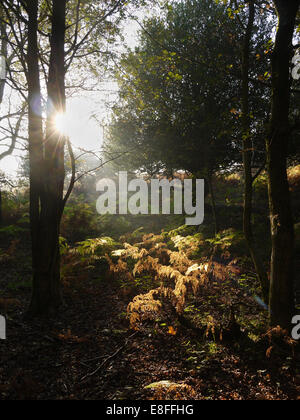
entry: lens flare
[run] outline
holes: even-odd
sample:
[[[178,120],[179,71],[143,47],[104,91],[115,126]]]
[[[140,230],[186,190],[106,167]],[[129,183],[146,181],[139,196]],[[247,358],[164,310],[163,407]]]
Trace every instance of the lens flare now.
[[[69,136],[71,135],[73,125],[72,120],[68,114],[64,113],[58,113],[55,117],[54,123],[56,131],[60,133],[61,135],[70,137]]]

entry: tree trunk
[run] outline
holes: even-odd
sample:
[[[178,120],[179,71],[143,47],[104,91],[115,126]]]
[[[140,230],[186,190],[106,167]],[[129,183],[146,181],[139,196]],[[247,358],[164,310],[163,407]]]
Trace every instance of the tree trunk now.
[[[210,173],[207,177],[207,181],[209,189],[210,196],[211,202],[211,207],[214,221],[215,229],[215,234],[217,235],[220,230],[219,224],[218,221],[216,206],[215,195],[212,180],[212,176]]]
[[[251,122],[249,114],[249,74],[250,68],[249,59],[255,19],[255,6],[254,1],[249,1],[249,15],[247,27],[245,35],[242,56],[242,129],[243,151],[244,183],[244,203],[243,226],[243,230],[251,258],[259,281],[261,285],[264,300],[268,303],[269,289],[269,280],[267,274],[264,269],[259,257],[256,252],[255,243],[252,226],[253,196],[252,153],[253,155],[251,136]]]
[[[1,20],[0,25],[0,30],[1,42],[0,55],[6,58],[7,58],[8,48],[7,34],[7,30],[6,25],[3,19],[4,17],[2,6],[0,4],[0,16]],[[6,83],[6,79],[0,79],[0,104],[2,103],[4,94],[5,85]]]
[[[272,86],[273,90],[272,105],[272,114],[269,133],[267,140],[267,158],[269,177],[269,198],[271,221],[272,246],[271,269],[270,312],[271,325],[281,327],[289,330],[291,326],[291,321],[294,314],[293,284],[294,272],[294,229],[290,194],[287,173],[287,158],[290,134],[289,119],[290,95],[290,64],[292,56],[292,43],[296,17],[300,4],[299,0],[274,0],[279,20],[276,37],[275,47],[272,59]]]
[[[0,55],[6,57],[7,55],[7,40],[6,36],[7,36],[5,23],[2,20],[0,23],[1,47],[0,50],[1,51]],[[4,92],[6,81],[5,79],[0,79],[0,105],[2,104],[4,95]],[[3,224],[3,214],[2,207],[3,203],[2,198],[2,192],[1,188],[2,186],[0,184],[0,228]],[[3,15],[3,11],[1,5],[0,6],[0,18],[2,19]]]
[[[3,216],[2,201],[2,188],[0,183],[0,227],[4,226],[3,225]]]
[[[64,59],[66,0],[53,0],[52,30],[51,37],[51,52],[47,87],[48,93],[48,102],[45,145],[44,143],[42,162],[38,163],[41,156],[34,147],[32,151],[33,158],[38,155],[31,168],[32,188],[31,198],[32,202],[31,216],[32,220],[33,254],[33,291],[29,314],[34,316],[55,313],[57,309],[62,303],[60,279],[60,259],[59,238],[60,226],[63,209],[63,194],[65,174],[64,167],[64,154],[65,140],[57,131],[55,125],[55,115],[65,111],[65,63]],[[36,14],[32,15],[32,45],[36,47]],[[36,168],[41,172],[37,178]],[[38,181],[42,177],[42,186]],[[37,57],[34,62],[38,64]],[[39,133],[41,128],[39,124]]]
[[[43,179],[44,175],[43,170],[44,166],[43,157],[43,139],[42,114],[41,91],[39,73],[38,44],[37,36],[38,22],[38,0],[33,0],[27,3],[29,20],[28,27],[28,53],[27,57],[28,71],[28,98],[29,114],[28,118],[29,128],[29,148],[30,170],[30,216],[33,262],[33,271],[35,271],[36,263],[39,247],[38,235],[39,227],[39,219],[40,199],[43,188]]]

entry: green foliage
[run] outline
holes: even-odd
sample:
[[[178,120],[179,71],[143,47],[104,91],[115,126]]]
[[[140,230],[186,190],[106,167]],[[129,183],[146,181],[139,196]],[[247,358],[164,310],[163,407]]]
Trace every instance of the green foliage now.
[[[67,254],[69,252],[70,248],[66,239],[61,236],[60,237],[59,239],[60,243],[60,248],[61,256],[63,256]]]
[[[149,275],[143,275],[145,276],[135,277],[132,279],[128,279],[121,277],[120,278],[120,287],[123,289],[129,289],[133,288],[136,294],[143,293],[145,293],[153,288],[157,286],[157,282],[153,276]]]
[[[225,39],[227,33],[236,31],[230,19],[224,19],[225,6],[202,0],[195,2],[186,1],[164,10],[161,18],[153,18],[144,23],[150,36],[141,35],[140,45],[135,52],[129,52],[123,59],[121,64],[124,71],[119,76],[122,103],[114,109],[114,118],[110,132],[110,141],[107,146],[112,150],[133,149],[133,153],[122,159],[122,165],[132,169],[142,169],[149,173],[154,173],[163,170],[186,169],[193,173],[210,171],[231,163],[234,153],[232,139],[229,135],[230,128],[226,121],[226,114],[230,116],[228,100],[229,94],[225,94],[231,76],[228,68],[235,60],[235,45],[231,39]],[[154,37],[158,41],[154,45],[152,41]],[[209,14],[213,19],[207,19]]]
[[[229,229],[224,231],[217,234],[215,238],[205,240],[211,245],[212,249],[213,247],[215,255],[220,255],[228,258],[232,258],[240,256],[247,255],[248,250],[244,235],[242,231],[238,231],[234,229]]]
[[[11,192],[6,191],[2,192],[2,203],[3,223],[6,225],[14,225],[16,224],[21,225],[24,227],[29,224],[28,216],[29,206],[27,191],[22,189]]]
[[[81,257],[92,256],[103,256],[106,254],[108,254],[114,250],[118,249],[121,245],[119,244],[113,239],[109,237],[101,237],[103,238],[88,239],[77,244],[76,250]]]
[[[18,236],[22,233],[27,231],[25,230],[27,229],[22,228],[18,226],[12,225],[11,225],[0,229],[0,234],[3,234],[11,237]]]
[[[27,279],[29,280],[22,280],[8,283],[7,288],[12,291],[15,292],[22,290],[20,289],[30,291],[32,287],[32,283],[31,279]]]
[[[197,226],[191,226],[183,225],[176,229],[172,230],[168,233],[168,236],[171,238],[177,236],[187,236],[195,234],[197,232],[198,228]]]
[[[242,205],[244,189],[243,184],[243,180],[240,174],[234,173],[225,174],[227,173],[223,174],[223,175],[219,174],[213,178],[215,191],[216,201],[223,206],[230,207],[232,208],[235,205]],[[223,216],[219,214],[221,212],[219,210],[218,215]],[[224,215],[224,219],[228,216]]]
[[[24,213],[20,219],[19,219],[17,223],[18,225],[29,226],[30,224],[30,214],[28,213]]]
[[[190,172],[204,177],[220,169],[231,167],[233,162],[240,162],[240,65],[240,47],[242,40],[240,23],[247,20],[247,14],[243,7],[228,8],[227,2],[213,2],[209,0],[173,2],[171,9],[168,4],[162,9],[159,17],[151,18],[143,23],[148,34],[141,33],[139,47],[124,54],[117,72],[120,88],[120,102],[114,109],[114,114],[106,147],[110,153],[124,150],[127,154],[116,164],[125,169],[138,169],[151,174],[163,171],[170,173],[177,169],[184,169]],[[256,121],[264,122],[268,104],[263,87],[258,84],[252,92],[253,110],[251,114],[253,125],[253,142],[263,148],[261,132],[262,125]],[[252,46],[254,56],[266,57],[266,46],[270,38],[270,33],[264,12],[257,16],[256,36]],[[258,78],[268,70],[267,58],[251,62],[253,77]],[[259,154],[254,155],[255,160],[261,161]]]
[[[92,204],[88,203],[84,201],[83,197],[77,196],[75,202],[70,202],[66,208],[63,217],[61,227],[61,232],[62,236],[68,238],[69,241],[75,242],[84,238],[87,236],[93,236],[101,233],[100,229],[99,216],[96,211],[96,206]]]
[[[135,228],[134,226],[130,221],[130,217],[127,217],[115,215],[111,215],[107,214],[107,215],[100,216],[99,221],[101,228],[105,235],[106,234],[119,238],[120,236],[132,231],[136,229]]]
[[[255,180],[254,185],[254,191],[256,202],[260,204],[268,204],[268,174],[265,172],[262,174]]]
[[[199,255],[200,249],[203,244],[203,238],[201,234],[197,234],[192,236],[187,236],[185,237],[180,235],[172,237],[172,240],[176,249],[177,249],[181,252],[185,252],[189,257],[191,259],[195,259],[200,256]]]

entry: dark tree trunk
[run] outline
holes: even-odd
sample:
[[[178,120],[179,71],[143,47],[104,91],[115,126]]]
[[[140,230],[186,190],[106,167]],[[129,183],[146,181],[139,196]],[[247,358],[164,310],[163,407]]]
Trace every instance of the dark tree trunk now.
[[[1,183],[0,185],[0,227],[4,226],[3,225],[3,216],[2,201],[2,196]]]
[[[290,134],[289,118],[290,96],[290,64],[292,56],[292,45],[296,16],[299,9],[300,0],[274,0],[279,20],[277,31],[275,47],[272,59],[272,86],[273,90],[272,105],[272,114],[269,134],[267,140],[267,158],[269,177],[269,199],[271,219],[272,248],[271,269],[270,310],[271,325],[291,329],[291,321],[294,314],[293,290],[294,284],[294,229],[290,194],[287,173],[287,158]]]
[[[0,23],[1,47],[1,56],[7,57],[7,40],[6,35],[7,37],[6,30],[6,26],[5,24],[2,20]],[[4,92],[6,81],[5,79],[0,79],[0,106],[1,104],[4,96]],[[3,224],[3,217],[2,204],[3,206],[2,198],[2,194],[1,187],[2,187],[0,184],[0,226],[4,225]],[[3,16],[3,12],[0,4],[0,18],[4,17]]]
[[[214,221],[215,231],[216,236],[220,230],[219,224],[218,221],[216,206],[215,195],[212,179],[212,175],[210,173],[207,177],[207,181],[209,189],[210,198],[211,202],[211,207]]]
[[[43,188],[44,167],[43,160],[43,139],[42,114],[41,91],[39,73],[38,44],[37,38],[38,20],[38,0],[33,0],[28,2],[28,14],[29,18],[28,29],[28,53],[27,57],[28,69],[28,94],[29,114],[28,118],[29,124],[29,148],[30,170],[30,213],[33,260],[33,268],[35,270],[37,254],[39,247],[38,237],[39,225],[39,219],[40,199]]]
[[[2,20],[4,16],[3,10],[1,4],[0,7],[0,16],[1,20],[0,25],[1,47],[0,50],[1,56],[6,57],[7,57],[8,48],[7,33],[7,28],[5,22]],[[0,80],[0,104],[1,104],[3,100],[4,92],[6,81],[5,79]]]
[[[57,309],[62,303],[60,280],[60,256],[59,241],[60,225],[63,208],[63,194],[65,174],[64,167],[64,154],[65,140],[57,131],[55,127],[55,115],[65,111],[65,63],[64,59],[66,0],[53,0],[52,30],[51,39],[51,51],[47,89],[48,93],[48,106],[46,130],[46,136],[43,149],[43,156],[39,155],[41,150],[35,146],[31,152],[33,157],[37,156],[31,168],[32,188],[31,198],[32,202],[31,216],[32,220],[33,254],[33,291],[29,314],[34,316],[55,313]],[[36,14],[34,13],[31,20],[32,30],[32,46],[36,47]],[[36,79],[38,79],[38,69],[35,65]],[[39,121],[38,132],[40,136],[41,125]],[[37,181],[42,177],[42,185]],[[37,168],[41,176],[37,177]],[[38,141],[39,146],[44,142]],[[38,64],[37,57],[34,62]],[[34,116],[32,116],[32,125],[33,124]],[[41,157],[42,162],[38,163]],[[36,51],[34,47],[32,51]]]
[[[253,186],[252,163],[252,156],[253,152],[252,148],[251,131],[251,122],[249,114],[249,76],[250,66],[249,61],[251,46],[251,42],[253,34],[255,17],[255,6],[254,1],[249,1],[249,15],[247,27],[245,35],[242,56],[242,127],[243,149],[244,184],[244,203],[243,226],[243,230],[251,258],[259,281],[261,285],[263,295],[265,302],[268,302],[269,288],[269,280],[258,255],[256,251],[252,225],[253,199]]]

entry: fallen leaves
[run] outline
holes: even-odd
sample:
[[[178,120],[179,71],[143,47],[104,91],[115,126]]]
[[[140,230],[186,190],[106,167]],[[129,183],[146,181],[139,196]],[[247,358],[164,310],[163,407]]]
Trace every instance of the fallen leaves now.
[[[73,335],[70,329],[68,329],[66,333],[61,333],[57,335],[57,338],[62,341],[64,342],[77,343],[85,343],[89,341],[89,337],[80,337]]]
[[[170,335],[174,335],[174,337],[177,333],[177,331],[171,326],[169,326],[168,329],[168,334]]]

